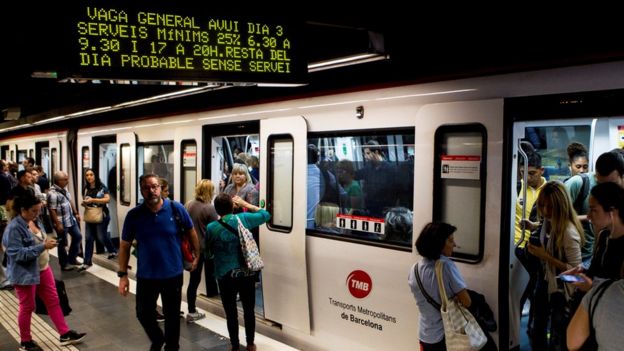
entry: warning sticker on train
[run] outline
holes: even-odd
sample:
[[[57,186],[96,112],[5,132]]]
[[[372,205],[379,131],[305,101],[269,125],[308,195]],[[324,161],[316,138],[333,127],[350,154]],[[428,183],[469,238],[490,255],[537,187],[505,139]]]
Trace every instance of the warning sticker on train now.
[[[342,214],[338,214],[336,217],[336,226],[339,228],[362,231],[372,233],[379,235],[383,235],[385,228],[384,221],[382,218],[378,218],[362,216],[358,216]]]
[[[480,168],[481,158],[480,156],[460,155],[441,155],[441,178],[452,179],[464,179],[479,180],[480,176]]]

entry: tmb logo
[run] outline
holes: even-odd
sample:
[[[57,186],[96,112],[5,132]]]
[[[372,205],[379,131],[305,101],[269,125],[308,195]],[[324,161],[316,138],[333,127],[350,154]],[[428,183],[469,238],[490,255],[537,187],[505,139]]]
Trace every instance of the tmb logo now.
[[[372,281],[369,275],[365,272],[361,270],[357,270],[350,273],[348,277],[346,282],[350,293],[356,298],[360,299],[368,296],[372,289]]]

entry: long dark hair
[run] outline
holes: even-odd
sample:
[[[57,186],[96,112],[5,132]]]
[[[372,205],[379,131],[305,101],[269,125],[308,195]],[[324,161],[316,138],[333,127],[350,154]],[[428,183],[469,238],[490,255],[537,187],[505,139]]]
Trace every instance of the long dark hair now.
[[[89,182],[86,181],[86,173],[90,171],[93,172],[95,180],[95,189],[99,189],[102,188],[102,183],[100,179],[96,173],[92,168],[87,168],[84,170],[85,184],[83,190],[84,191],[90,189],[90,185]]]

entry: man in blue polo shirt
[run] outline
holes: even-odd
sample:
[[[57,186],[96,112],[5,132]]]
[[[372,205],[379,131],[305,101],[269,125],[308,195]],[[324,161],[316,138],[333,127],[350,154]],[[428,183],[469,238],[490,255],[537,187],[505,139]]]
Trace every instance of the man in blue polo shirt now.
[[[176,213],[185,235],[189,235],[194,249],[195,255],[191,270],[195,269],[198,263],[200,251],[199,241],[190,216],[180,203],[161,198],[161,190],[158,176],[153,174],[144,174],[140,179],[140,188],[144,201],[128,212],[124,223],[119,253],[119,291],[122,296],[126,296],[129,290],[129,281],[127,272],[132,240],[137,240],[137,268],[136,309],[138,319],[152,343],[150,350],[161,350],[164,343],[166,350],[178,350],[180,330],[179,314],[181,302],[181,290],[183,283],[183,270],[181,250],[181,242],[176,217]],[[165,333],[161,330],[156,319],[156,305],[159,294],[162,299],[163,311],[165,318]]]

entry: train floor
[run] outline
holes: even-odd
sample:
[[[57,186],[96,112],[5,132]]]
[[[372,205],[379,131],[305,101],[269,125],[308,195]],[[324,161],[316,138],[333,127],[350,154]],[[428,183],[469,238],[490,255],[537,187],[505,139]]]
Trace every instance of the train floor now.
[[[94,259],[94,264],[88,271],[79,273],[75,271],[61,272],[56,257],[51,257],[51,264],[56,278],[64,280],[72,312],[66,318],[69,328],[88,333],[83,343],[70,347],[60,346],[58,334],[48,316],[33,314],[32,329],[33,338],[45,350],[96,350],[100,351],[135,350],[149,350],[150,343],[135,315],[135,294],[129,294],[126,298],[119,295],[117,289],[118,278],[112,270],[98,265],[98,259]],[[186,323],[184,318],[180,318],[181,327],[180,350],[199,350],[222,351],[229,350],[229,340],[225,320],[219,316],[198,308],[200,312],[206,313],[206,318],[192,323]],[[17,325],[17,302],[14,291],[0,290],[0,350],[19,350],[19,331]],[[262,335],[257,332],[255,341],[258,350],[296,350],[284,344]],[[240,339],[245,340],[244,327],[240,326]],[[186,312],[186,304],[183,300],[181,309]],[[131,293],[135,285],[131,280]]]

